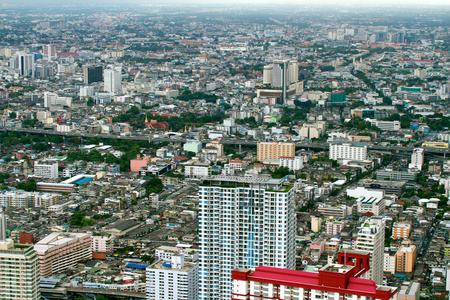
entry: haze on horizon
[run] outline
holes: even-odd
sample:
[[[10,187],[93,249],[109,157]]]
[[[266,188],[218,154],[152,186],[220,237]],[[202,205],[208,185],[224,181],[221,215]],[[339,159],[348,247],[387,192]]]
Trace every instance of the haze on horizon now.
[[[172,4],[183,5],[189,5],[204,4],[229,6],[230,5],[305,5],[312,6],[319,5],[346,6],[360,7],[369,6],[433,6],[437,5],[442,6],[450,6],[450,0],[430,0],[425,2],[422,0],[365,0],[362,4],[360,0],[315,0],[314,2],[305,0],[73,0],[69,2],[62,2],[59,0],[42,0],[37,3],[35,0],[21,0],[13,2],[4,0],[0,0],[0,7],[5,6],[18,6],[31,4],[40,5],[81,5],[85,4],[90,5],[98,5],[119,4],[130,5],[134,4],[157,5],[168,5]]]

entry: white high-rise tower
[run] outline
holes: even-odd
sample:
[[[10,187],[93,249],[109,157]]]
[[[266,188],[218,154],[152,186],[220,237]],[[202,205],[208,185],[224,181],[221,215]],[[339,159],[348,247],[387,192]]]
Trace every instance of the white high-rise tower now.
[[[108,69],[107,68],[104,72],[104,89],[105,91],[113,94],[118,93],[121,91],[122,87],[122,81],[121,72],[116,70]]]
[[[422,167],[424,163],[424,149],[420,148],[415,148],[417,149],[414,149],[412,154],[411,157],[411,162],[409,165],[410,170],[412,168],[420,170],[422,170]]]
[[[207,300],[216,299],[231,299],[232,286],[231,271],[236,268],[254,268],[261,265],[272,267],[292,269],[295,267],[295,234],[294,193],[290,186],[284,185],[284,179],[272,179],[210,176],[204,179],[203,183],[199,187],[199,237],[200,241],[199,294],[199,299]]]
[[[28,54],[23,52],[19,52],[17,55],[18,69],[19,75],[23,76],[27,76],[34,77],[34,55],[32,54]]]
[[[0,210],[0,242],[5,242],[6,240],[6,217],[1,207]]]
[[[372,217],[364,222],[359,229],[356,240],[355,245],[355,250],[361,250],[370,252],[370,270],[366,274],[368,275],[368,279],[374,280],[376,284],[382,284],[383,277],[384,257],[385,229],[385,223],[382,217]]]

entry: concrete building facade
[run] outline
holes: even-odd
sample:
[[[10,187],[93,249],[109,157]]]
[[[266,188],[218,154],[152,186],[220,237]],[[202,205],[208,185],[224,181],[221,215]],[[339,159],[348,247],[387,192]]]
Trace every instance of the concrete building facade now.
[[[36,244],[35,244],[34,249],[39,256],[40,271],[41,277],[49,277],[54,274],[58,274],[71,267],[75,267],[80,260],[92,258],[92,248],[91,235],[84,233],[54,232],[50,234]]]
[[[258,142],[257,147],[257,160],[262,162],[266,159],[279,159],[282,157],[295,157],[295,143],[269,142]]]
[[[385,228],[385,223],[383,219],[379,217],[372,217],[364,222],[361,226],[357,234],[357,238],[355,242],[355,250],[359,250],[366,251],[370,253],[370,263],[371,267],[368,273],[368,278],[374,281],[378,284],[382,283],[383,276],[384,258],[384,250]]]
[[[283,185],[284,179],[268,179],[226,176],[228,177],[211,176],[204,179],[199,188],[199,240],[200,244],[199,267],[199,299],[207,300],[214,299],[230,299],[232,290],[231,271],[236,268],[252,268],[262,265],[291,269],[295,268],[295,234],[294,189]]]

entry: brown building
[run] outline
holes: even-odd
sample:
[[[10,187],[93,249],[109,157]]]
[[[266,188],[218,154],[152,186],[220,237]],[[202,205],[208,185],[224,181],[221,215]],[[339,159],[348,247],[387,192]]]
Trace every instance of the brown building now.
[[[30,244],[30,245],[34,243],[34,237],[32,233],[25,232],[21,232],[19,235],[19,243],[22,244]]]
[[[278,159],[281,157],[295,157],[295,143],[271,142],[258,142],[257,147],[257,160],[262,162],[266,159]]]
[[[410,242],[403,242],[402,245],[398,251],[396,255],[396,270],[397,272],[406,273],[413,272],[415,263],[416,255],[416,247],[415,245],[411,245]]]

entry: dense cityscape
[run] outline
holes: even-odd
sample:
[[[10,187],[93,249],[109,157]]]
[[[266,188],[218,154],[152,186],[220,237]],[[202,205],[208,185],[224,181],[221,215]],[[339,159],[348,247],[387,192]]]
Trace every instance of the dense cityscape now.
[[[449,299],[450,283],[450,125],[450,6],[409,6],[265,5],[92,4],[78,5],[2,3],[0,35],[0,299],[110,299],[245,300],[267,299],[290,300]]]

